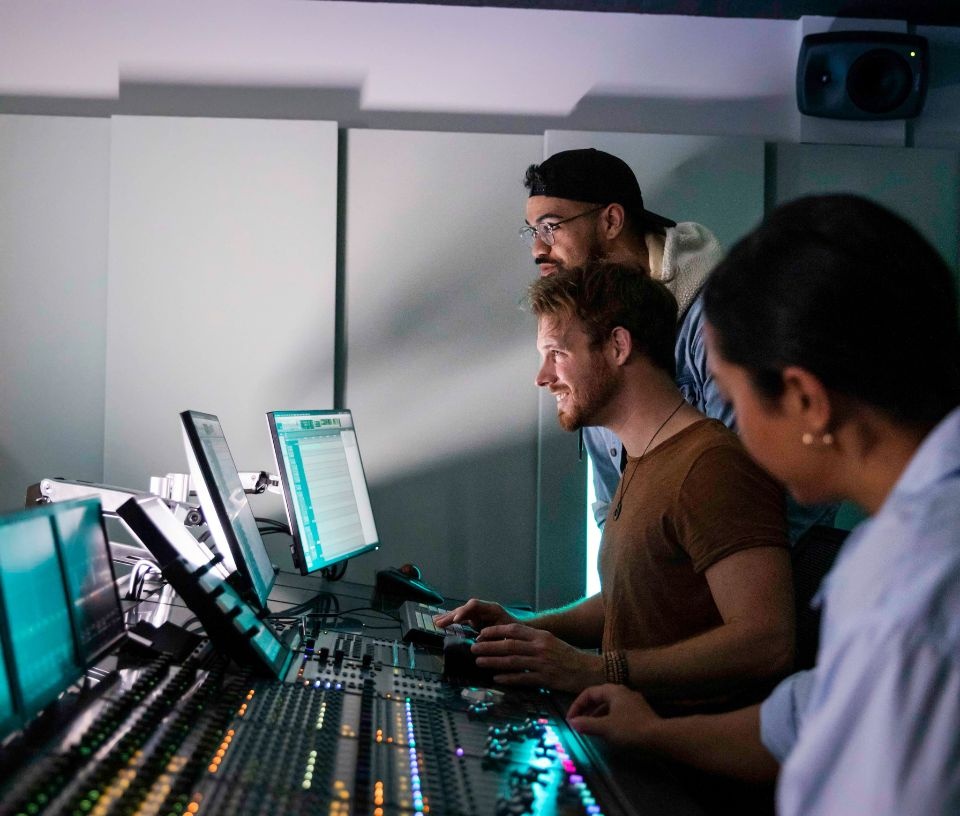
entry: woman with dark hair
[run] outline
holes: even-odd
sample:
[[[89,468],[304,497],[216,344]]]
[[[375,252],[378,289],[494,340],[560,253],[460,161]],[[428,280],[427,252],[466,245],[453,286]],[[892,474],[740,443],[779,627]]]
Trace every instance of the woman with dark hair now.
[[[575,729],[674,758],[706,770],[757,780],[778,776],[777,803],[780,814],[960,814],[960,409],[960,333],[955,285],[949,267],[912,226],[884,208],[853,195],[803,198],[780,208],[735,247],[710,277],[705,294],[709,357],[716,380],[734,404],[742,440],[752,455],[802,503],[849,499],[870,515],[849,537],[819,594],[823,615],[817,667],[786,679],[762,705],[720,715],[658,719],[640,694],[612,684],[585,690],[570,708],[569,719]]]

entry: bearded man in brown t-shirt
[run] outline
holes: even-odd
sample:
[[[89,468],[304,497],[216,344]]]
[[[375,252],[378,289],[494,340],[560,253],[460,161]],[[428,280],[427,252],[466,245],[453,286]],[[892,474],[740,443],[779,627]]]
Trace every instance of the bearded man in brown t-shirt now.
[[[606,520],[599,561],[602,592],[560,609],[541,612],[520,621],[497,604],[475,599],[436,619],[439,626],[465,621],[481,631],[473,648],[479,666],[495,671],[495,682],[576,691],[604,682],[627,683],[664,705],[728,707],[762,695],[772,682],[790,670],[793,657],[793,599],[782,490],[748,456],[734,433],[717,421],[705,417],[682,399],[674,380],[674,338],[677,304],[666,287],[629,266],[598,262],[538,279],[530,288],[530,305],[538,320],[538,345],[543,361],[536,382],[556,396],[559,423],[566,431],[597,424],[611,429],[622,439],[629,458]]]

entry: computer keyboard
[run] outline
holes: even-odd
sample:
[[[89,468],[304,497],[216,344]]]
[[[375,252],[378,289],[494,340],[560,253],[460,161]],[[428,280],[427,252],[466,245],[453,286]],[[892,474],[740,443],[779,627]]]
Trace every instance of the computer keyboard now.
[[[406,601],[399,608],[402,641],[427,646],[441,647],[445,636],[452,634],[464,637],[476,637],[477,632],[467,625],[453,624],[446,628],[437,627],[433,620],[434,616],[449,611],[442,608],[413,601]]]

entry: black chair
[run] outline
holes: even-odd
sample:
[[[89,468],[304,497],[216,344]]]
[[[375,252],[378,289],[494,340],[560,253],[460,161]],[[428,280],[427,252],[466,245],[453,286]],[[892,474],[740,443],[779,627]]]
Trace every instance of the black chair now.
[[[796,670],[810,668],[815,664],[819,640],[820,609],[812,609],[810,603],[833,564],[842,545],[849,534],[848,530],[825,526],[815,525],[802,535],[792,551],[792,561],[796,616]]]

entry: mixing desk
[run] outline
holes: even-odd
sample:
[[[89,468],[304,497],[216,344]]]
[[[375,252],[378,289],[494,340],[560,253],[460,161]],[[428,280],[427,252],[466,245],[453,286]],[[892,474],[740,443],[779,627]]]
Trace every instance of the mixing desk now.
[[[634,812],[597,757],[566,725],[552,696],[544,692],[508,692],[454,685],[442,679],[440,656],[413,645],[358,634],[323,631],[305,640],[284,680],[264,679],[231,664],[204,641],[180,664],[161,657],[136,670],[117,668],[75,705],[69,726],[47,738],[28,733],[4,750],[0,814],[68,814],[72,816],[222,814],[491,814],[614,814]]]
[[[468,638],[452,634],[435,643],[404,642],[403,614],[367,587],[280,574],[265,606],[238,584],[201,540],[192,536],[157,497],[139,497],[117,511],[155,557],[167,586],[155,582],[154,597],[119,602],[98,504],[89,500],[25,511],[3,521],[6,538],[0,549],[0,664],[0,816],[234,816],[431,814],[457,816],[692,814],[699,812],[658,768],[628,756],[628,770],[611,770],[614,760],[566,727],[563,702],[545,690],[496,689],[471,659]]]

